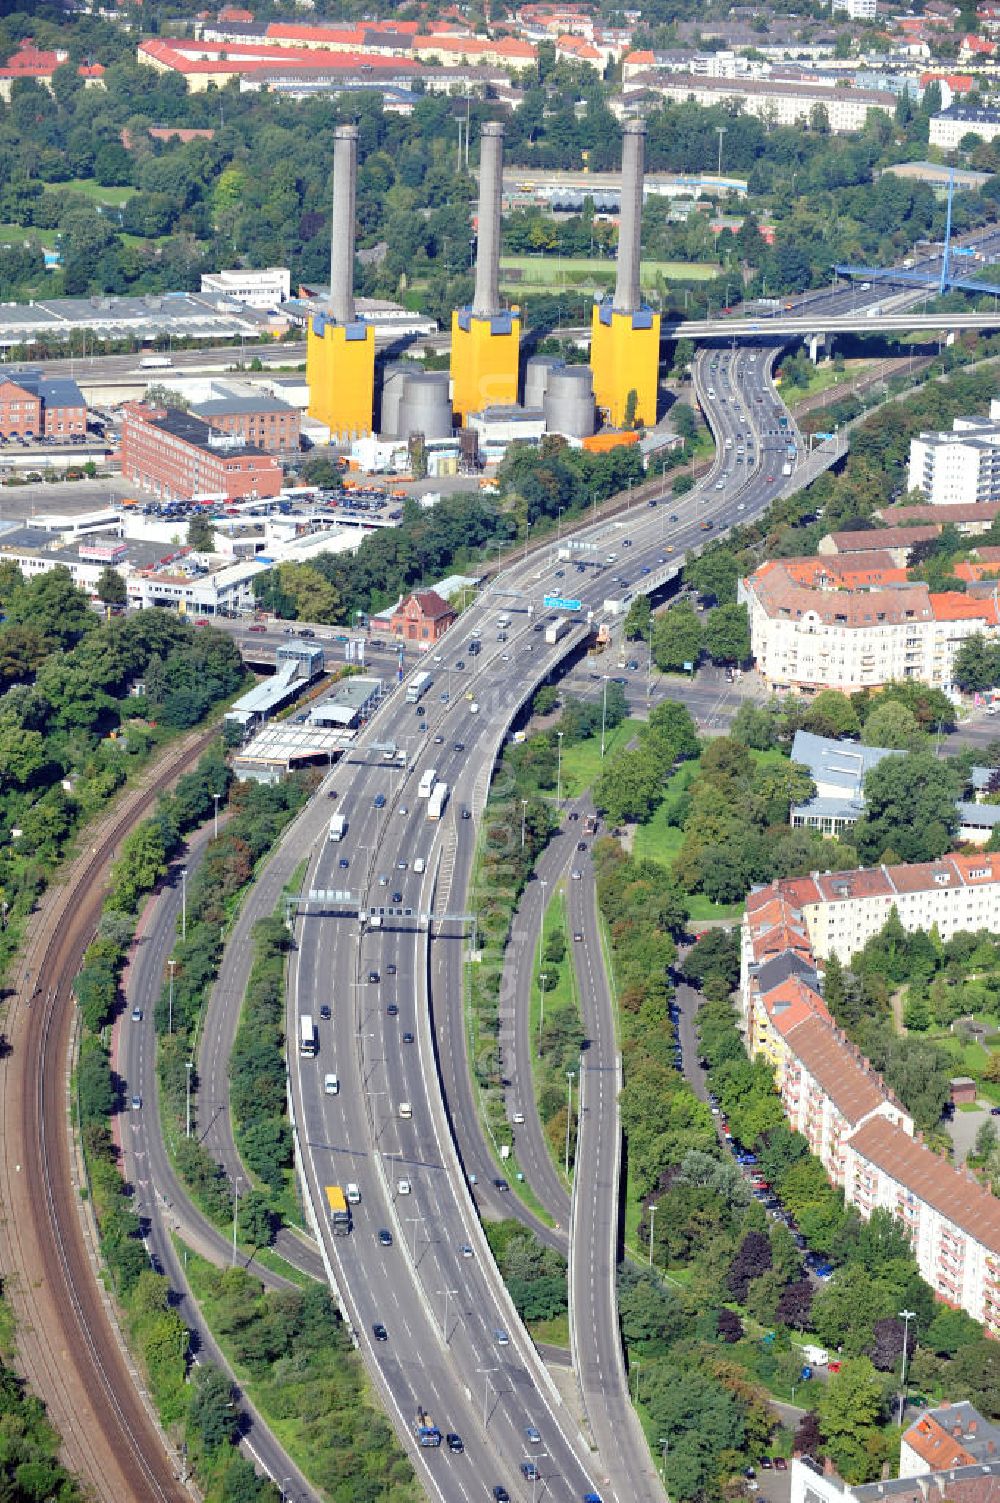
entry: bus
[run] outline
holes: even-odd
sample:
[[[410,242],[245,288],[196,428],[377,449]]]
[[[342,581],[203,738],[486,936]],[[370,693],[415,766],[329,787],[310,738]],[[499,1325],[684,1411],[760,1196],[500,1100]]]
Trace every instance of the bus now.
[[[417,703],[430,688],[433,682],[432,676],[429,672],[421,671],[416,674],[407,686],[406,703]]]
[[[308,1014],[302,1014],[299,1021],[299,1053],[303,1056],[315,1056],[317,1052],[317,1040],[315,1027],[312,1015]]]
[[[436,770],[433,768],[427,768],[422,775],[418,788],[418,796],[421,798],[430,798],[436,779]]]
[[[168,369],[172,368],[172,360],[170,356],[166,355],[147,355],[140,358],[139,365],[141,370],[149,370]]]

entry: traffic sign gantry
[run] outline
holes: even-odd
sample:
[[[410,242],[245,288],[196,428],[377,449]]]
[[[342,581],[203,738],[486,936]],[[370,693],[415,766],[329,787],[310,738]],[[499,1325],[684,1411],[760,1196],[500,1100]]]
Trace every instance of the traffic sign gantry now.
[[[582,609],[582,602],[577,599],[570,599],[551,595],[543,597],[543,605],[548,609],[571,611],[578,611]]]

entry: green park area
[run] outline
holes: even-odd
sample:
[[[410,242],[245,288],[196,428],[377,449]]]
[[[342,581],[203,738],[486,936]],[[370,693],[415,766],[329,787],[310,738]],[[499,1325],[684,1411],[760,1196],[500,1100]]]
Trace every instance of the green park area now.
[[[642,722],[635,719],[627,719],[605,731],[603,758],[601,752],[601,740],[599,726],[593,735],[564,747],[562,755],[562,794],[565,799],[577,798],[590,788],[600,773],[604,762],[619,750],[627,746]]]
[[[584,1040],[575,971],[568,941],[565,889],[562,884],[546,906],[541,937],[536,945],[530,1006],[530,1034],[532,1041],[532,1064],[535,1098],[551,1155],[561,1169],[566,1161],[568,1140],[568,1161],[571,1169],[576,1145],[568,1098],[567,1071],[577,1073]],[[571,1131],[567,1140],[567,1117]]]
[[[510,255],[501,257],[501,284],[512,291],[525,288],[551,290],[566,287],[610,286],[615,280],[616,264],[614,260],[585,257],[536,256]],[[715,263],[666,260],[642,260],[640,275],[642,287],[655,288],[659,279],[675,282],[712,281],[720,272]]]

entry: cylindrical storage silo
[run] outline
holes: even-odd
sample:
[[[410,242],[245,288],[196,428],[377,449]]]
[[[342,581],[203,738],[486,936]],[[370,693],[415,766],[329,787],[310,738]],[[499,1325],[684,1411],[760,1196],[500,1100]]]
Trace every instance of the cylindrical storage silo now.
[[[380,428],[381,434],[389,438],[399,436],[398,415],[407,377],[415,372],[412,364],[399,363],[388,366],[383,371]]]
[[[399,437],[406,438],[412,433],[420,432],[427,440],[450,437],[452,432],[452,413],[447,372],[411,374],[406,378],[397,420]]]
[[[547,431],[581,439],[595,432],[595,406],[591,370],[586,366],[574,366],[550,373],[543,407]]]
[[[557,356],[537,356],[527,360],[525,368],[524,405],[525,409],[541,409],[551,373],[555,370],[562,369],[564,362]]]

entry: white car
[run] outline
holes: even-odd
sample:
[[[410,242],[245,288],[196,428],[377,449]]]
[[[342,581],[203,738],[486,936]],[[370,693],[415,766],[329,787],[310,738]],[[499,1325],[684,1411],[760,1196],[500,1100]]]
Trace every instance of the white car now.
[[[409,1180],[404,1177],[397,1182],[397,1191],[399,1195],[409,1195],[411,1192],[411,1184]]]
[[[520,1125],[524,1124],[525,1119],[523,1111],[513,1111],[512,1118],[513,1125]]]
[[[334,1073],[327,1073],[324,1077],[324,1091],[326,1095],[333,1096],[339,1094],[339,1077]]]

